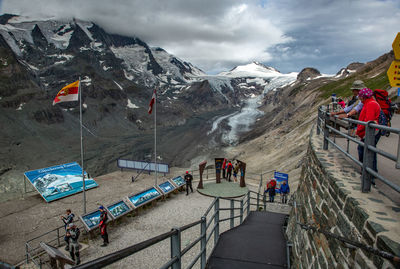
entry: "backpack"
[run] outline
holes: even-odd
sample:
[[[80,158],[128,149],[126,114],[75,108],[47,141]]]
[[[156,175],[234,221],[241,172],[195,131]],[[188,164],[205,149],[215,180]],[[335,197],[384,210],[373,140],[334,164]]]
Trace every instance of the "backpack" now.
[[[375,98],[379,105],[380,105],[381,109],[384,113],[387,119],[387,121],[390,121],[392,117],[394,110],[394,106],[388,96],[388,92],[385,90],[379,89],[375,89],[373,92]]]
[[[380,113],[378,120],[378,124],[381,125],[383,125],[388,126],[388,122],[389,123],[387,118],[385,114],[381,108]],[[384,130],[380,130],[381,134],[382,135],[386,135],[386,132],[388,132]]]

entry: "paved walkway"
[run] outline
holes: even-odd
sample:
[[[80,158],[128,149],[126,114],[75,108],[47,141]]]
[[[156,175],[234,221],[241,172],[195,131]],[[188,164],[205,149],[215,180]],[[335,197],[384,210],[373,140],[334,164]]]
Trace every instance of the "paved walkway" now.
[[[386,178],[399,186],[400,186],[400,169],[395,169],[395,162],[384,157],[378,154],[378,172]],[[378,148],[397,156],[397,149],[399,141],[399,135],[395,134],[390,134],[390,137],[382,136],[377,145]],[[378,179],[376,182],[378,191],[385,195],[398,205],[400,205],[400,194],[387,185]],[[353,156],[358,160],[357,146],[354,142],[350,142],[349,147],[349,153]],[[392,119],[392,127],[396,128],[400,128],[400,114],[395,114]],[[347,144],[347,139],[343,138],[335,138],[337,144],[346,150]],[[355,167],[359,167],[349,158],[347,158],[350,164]],[[346,130],[342,128],[341,131],[346,133]],[[330,145],[329,147],[331,148],[334,146]]]
[[[282,227],[284,224],[286,215],[277,213],[267,212],[259,212],[253,211],[241,225],[221,234],[219,241],[214,251],[210,257],[206,268],[211,269],[227,268],[234,269],[244,268],[248,269],[269,268],[287,268],[286,242]]]
[[[248,187],[240,187],[239,182],[229,182],[225,180],[223,180],[218,185],[215,181],[211,182],[203,183],[203,189],[197,189],[198,192],[204,195],[214,197],[232,198],[239,197],[245,195],[249,191]]]

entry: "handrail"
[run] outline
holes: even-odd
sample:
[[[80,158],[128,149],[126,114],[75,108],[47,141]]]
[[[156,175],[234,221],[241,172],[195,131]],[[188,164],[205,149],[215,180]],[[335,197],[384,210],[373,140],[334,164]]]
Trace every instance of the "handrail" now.
[[[200,220],[191,223],[175,229],[142,242],[123,249],[78,266],[72,268],[76,269],[91,268],[100,268],[113,263],[160,242],[168,238],[171,238],[171,259],[164,264],[161,268],[181,268],[181,257],[185,254],[200,242],[202,245],[199,252],[191,262],[187,268],[191,268],[201,259],[201,269],[205,269],[206,246],[214,233],[214,240],[214,250],[219,238],[219,224],[224,221],[231,220],[230,228],[234,228],[234,223],[232,220],[240,218],[240,224],[243,220],[244,211],[247,211],[244,202],[252,198],[250,194],[257,194],[256,192],[248,191],[249,192],[240,199],[229,199],[218,197],[215,198]],[[180,248],[181,232],[200,224],[202,225],[202,230],[199,237],[195,238],[193,242],[192,242],[182,250]],[[231,208],[219,208],[219,200],[230,200]],[[219,219],[219,213],[228,209],[232,211],[230,217]],[[208,228],[214,221],[214,224],[211,230],[207,233]],[[241,207],[235,207],[235,202],[240,202]],[[233,212],[239,210],[239,214],[235,215]],[[207,217],[211,212],[208,223],[207,221]],[[212,208],[214,208],[215,212],[211,213]],[[264,193],[261,197],[265,197]]]
[[[360,141],[340,131],[333,127],[328,125],[328,122],[333,122],[336,126],[336,120],[339,116],[333,116],[333,120],[326,110],[321,107],[318,108],[317,127],[317,135],[323,132],[323,149],[327,151],[329,143],[352,160],[354,163],[362,168],[361,187],[361,192],[370,192],[372,179],[374,177],[380,180],[391,188],[400,193],[400,186],[393,182],[387,179],[382,175],[373,170],[373,159],[374,154],[378,154],[390,160],[395,162],[395,168],[400,170],[400,129],[377,124],[371,121],[369,122],[365,122],[348,118],[340,119],[346,122],[365,126],[366,132],[364,141]],[[375,129],[386,131],[399,136],[397,148],[397,156],[378,148],[375,144]],[[349,145],[350,141],[356,143],[364,148],[363,157],[364,162],[361,162],[354,157],[349,152]],[[335,136],[332,141],[329,137],[329,131],[339,135],[347,139],[347,150],[344,149],[336,143]]]

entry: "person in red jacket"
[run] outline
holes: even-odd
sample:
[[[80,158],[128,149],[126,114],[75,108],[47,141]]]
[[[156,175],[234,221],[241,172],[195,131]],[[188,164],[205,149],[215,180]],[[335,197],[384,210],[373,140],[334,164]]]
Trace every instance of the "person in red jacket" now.
[[[363,88],[359,93],[359,98],[363,104],[363,107],[360,113],[359,121],[367,122],[372,121],[378,125],[378,121],[381,109],[378,103],[374,100],[373,95],[373,91],[368,88]],[[361,141],[364,142],[365,134],[365,126],[358,124],[357,126],[356,135],[360,137]],[[359,161],[363,163],[364,151],[364,147],[358,144],[358,149]],[[375,142],[374,146],[376,147],[381,135],[380,131],[376,130],[375,138]],[[377,172],[377,156],[374,152],[373,163],[373,170]],[[371,184],[375,187],[375,182],[373,177]]]
[[[223,178],[225,179],[226,177],[226,168],[227,162],[226,164],[227,160],[225,157],[222,165]]]
[[[106,223],[108,219],[107,219],[108,217],[107,212],[103,206],[100,206],[99,209],[101,213],[100,218],[100,222],[99,224],[101,236],[103,239],[103,243],[100,247],[104,247],[108,245],[109,243],[107,229],[107,225]]]
[[[227,165],[227,172],[226,176],[228,181],[230,182],[231,181],[232,169],[233,171],[233,166],[230,160]]]

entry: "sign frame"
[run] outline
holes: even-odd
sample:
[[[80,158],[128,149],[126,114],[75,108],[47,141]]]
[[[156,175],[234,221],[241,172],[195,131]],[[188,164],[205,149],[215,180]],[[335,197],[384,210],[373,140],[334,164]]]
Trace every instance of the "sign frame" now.
[[[127,201],[129,201],[129,202],[133,209],[136,209],[145,205],[152,201],[162,197],[164,196],[162,192],[155,186],[153,186],[143,191],[136,193],[133,194],[126,197]],[[151,193],[150,192],[154,193],[154,191],[158,193],[157,195],[151,196],[152,197],[142,199],[143,202],[137,203],[133,201],[132,202],[132,198],[136,197],[138,201],[147,194]]]
[[[24,172],[25,179],[29,181],[35,189],[47,203],[67,197],[79,193],[83,191],[82,180],[82,167],[76,162],[72,162],[70,163],[62,164],[49,167]],[[84,170],[85,178],[85,191],[99,186],[93,178],[88,178],[88,174]],[[39,181],[43,184],[47,183],[47,187],[39,187]],[[46,192],[51,192],[52,189],[52,193],[46,194]],[[75,187],[72,185],[78,185]]]
[[[169,180],[166,181],[161,183],[157,186],[160,191],[161,189],[161,192],[165,195],[170,193],[174,191],[177,187]],[[172,187],[171,188],[170,190],[166,190],[163,186],[162,188],[161,185],[166,185],[164,184],[168,184]]]
[[[115,220],[129,213],[133,210],[129,205],[124,199],[123,199],[111,204],[110,204],[106,206],[105,207],[109,215]],[[113,210],[110,208],[118,204],[120,204],[122,203],[128,208],[124,212],[118,215],[113,214]]]
[[[93,225],[89,226],[86,220],[85,219],[91,215],[100,217],[101,213],[99,209],[98,209],[91,211],[85,214],[79,216],[80,221],[82,222],[86,230],[89,232],[99,227],[99,222]],[[111,214],[107,214],[107,222],[112,221],[113,221],[113,218]]]
[[[274,172],[274,177],[276,180],[276,190],[275,188],[276,193],[280,193],[280,186],[284,180],[289,186],[288,178],[289,180],[289,176],[288,174],[275,171]]]
[[[180,187],[186,185],[186,183],[183,177],[182,176],[178,176],[176,177],[175,177],[171,179],[170,179],[173,184],[175,184],[175,187],[176,185],[178,189]],[[183,183],[180,183],[181,182]]]

